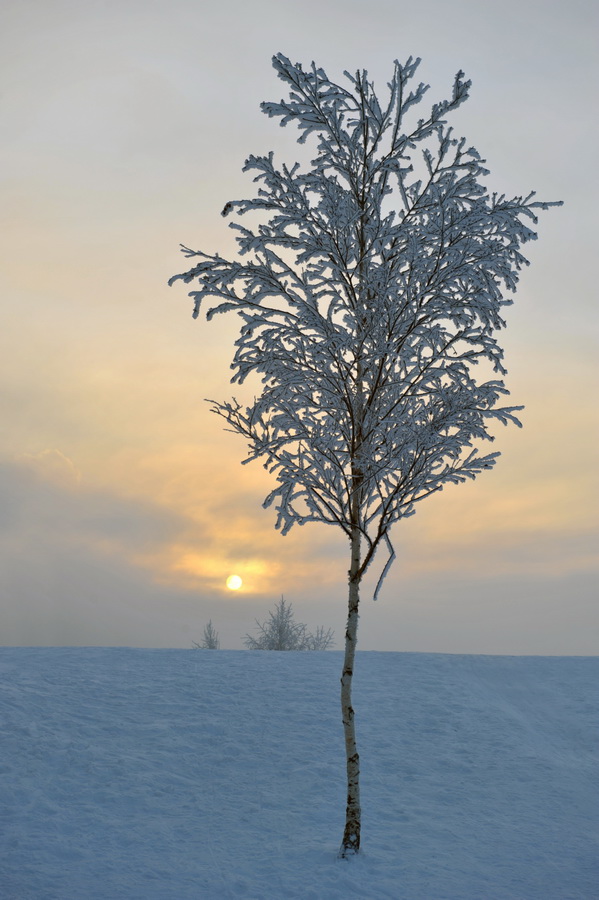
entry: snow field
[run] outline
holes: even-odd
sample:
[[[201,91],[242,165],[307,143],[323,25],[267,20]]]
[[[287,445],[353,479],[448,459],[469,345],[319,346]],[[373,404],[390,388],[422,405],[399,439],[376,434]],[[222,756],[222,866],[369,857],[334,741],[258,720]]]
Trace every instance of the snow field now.
[[[363,854],[350,862],[335,859],[343,828],[345,799],[343,741],[339,707],[340,652],[315,653],[77,648],[2,648],[0,654],[0,896],[5,900],[310,900],[592,900],[599,895],[599,802],[596,739],[598,658],[485,657],[365,652],[357,654],[354,695],[362,770]]]

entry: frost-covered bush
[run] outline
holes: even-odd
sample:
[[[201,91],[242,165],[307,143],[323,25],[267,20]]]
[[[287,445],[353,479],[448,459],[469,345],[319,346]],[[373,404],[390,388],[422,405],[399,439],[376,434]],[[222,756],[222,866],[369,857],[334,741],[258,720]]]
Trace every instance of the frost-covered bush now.
[[[220,649],[220,644],[219,637],[210,620],[204,629],[203,636],[201,642],[193,642],[194,649],[208,649],[213,650]]]
[[[257,636],[246,635],[244,642],[248,649],[255,650],[277,650],[281,651],[300,650],[327,650],[333,643],[334,632],[330,629],[325,630],[323,626],[318,627],[314,633],[309,632],[306,625],[295,621],[291,602],[287,604],[282,596],[281,600],[269,614],[269,619],[263,623],[256,621],[258,632]]]

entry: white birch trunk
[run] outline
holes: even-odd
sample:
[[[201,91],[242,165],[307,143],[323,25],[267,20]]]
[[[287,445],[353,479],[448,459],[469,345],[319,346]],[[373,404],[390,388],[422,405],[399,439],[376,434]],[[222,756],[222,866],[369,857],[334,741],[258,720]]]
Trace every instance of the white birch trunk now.
[[[341,859],[359,853],[360,841],[361,816],[359,782],[359,758],[356,741],[354,714],[352,703],[351,691],[357,636],[359,596],[359,580],[361,536],[358,526],[352,528],[351,549],[351,566],[349,574],[349,594],[344,663],[341,681],[341,703],[345,742],[347,775],[347,800],[345,829],[339,855]]]

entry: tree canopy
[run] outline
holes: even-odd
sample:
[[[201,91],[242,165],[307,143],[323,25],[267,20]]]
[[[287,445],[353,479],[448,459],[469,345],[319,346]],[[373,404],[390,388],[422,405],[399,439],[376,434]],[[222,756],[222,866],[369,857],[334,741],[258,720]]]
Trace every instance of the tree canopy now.
[[[476,443],[493,439],[486,428],[491,421],[520,423],[514,413],[522,407],[498,404],[505,394],[503,352],[494,333],[505,326],[501,310],[513,301],[503,293],[516,289],[519,270],[527,263],[520,246],[535,237],[536,212],[555,204],[534,200],[534,193],[509,199],[487,192],[485,160],[447,125],[445,118],[465,101],[471,84],[458,72],[450,100],[435,103],[427,117],[415,119],[413,112],[429,88],[423,83],[410,87],[420,60],[395,63],[387,99],[381,104],[365,71],[346,75],[347,85],[337,85],[314,63],[308,70],[279,54],[272,60],[278,75],[289,89],[289,99],[261,104],[265,114],[299,126],[301,144],[314,135],[317,152],[307,172],[299,164],[275,166],[273,154],[248,157],[244,168],[259,186],[254,199],[227,202],[222,214],[267,213],[254,229],[233,221],[241,258],[233,260],[183,248],[196,265],[176,278],[199,284],[192,293],[196,318],[206,299],[216,300],[206,315],[236,311],[243,321],[233,361],[233,382],[241,383],[253,372],[262,378],[263,390],[250,407],[233,401],[213,403],[213,409],[249,441],[248,461],[259,457],[277,479],[264,504],[277,506],[277,526],[284,534],[295,524],[316,521],[338,525],[350,537],[357,471],[359,475],[359,528],[368,548],[361,565],[366,570],[381,539],[387,537],[393,523],[414,513],[414,504],[450,482],[459,482],[493,466],[499,453],[481,454]],[[488,362],[493,377],[475,380],[473,367]]]

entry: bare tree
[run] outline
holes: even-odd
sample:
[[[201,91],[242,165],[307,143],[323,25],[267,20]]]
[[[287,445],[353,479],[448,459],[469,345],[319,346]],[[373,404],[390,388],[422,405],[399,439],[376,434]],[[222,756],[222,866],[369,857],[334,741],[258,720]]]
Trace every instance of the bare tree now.
[[[340,853],[344,858],[360,850],[359,764],[351,690],[357,635],[360,582],[382,544],[390,552],[375,589],[375,599],[395,554],[389,536],[393,524],[413,514],[417,503],[448,485],[470,479],[494,465],[499,453],[480,454],[477,442],[491,439],[489,423],[518,423],[516,406],[497,406],[507,390],[501,377],[506,371],[495,333],[505,325],[501,310],[509,304],[525,259],[519,247],[536,236],[529,223],[536,223],[536,211],[555,204],[488,193],[483,181],[488,172],[478,152],[449,128],[445,119],[467,99],[470,84],[459,71],[449,100],[436,103],[419,119],[412,115],[429,86],[412,82],[420,61],[395,62],[387,96],[380,102],[365,70],[346,76],[346,84],[336,84],[315,64],[306,69],[278,53],[272,64],[289,91],[289,99],[261,104],[266,115],[298,124],[300,144],[315,136],[315,155],[305,172],[299,164],[275,166],[273,155],[248,157],[245,166],[259,185],[256,198],[227,203],[222,214],[259,212],[260,222],[254,230],[234,222],[241,258],[232,260],[183,247],[194,267],[175,278],[194,283],[194,317],[207,298],[217,301],[206,315],[233,310],[243,321],[233,360],[233,383],[257,373],[264,387],[251,405],[212,401],[212,410],[249,441],[249,460],[260,458],[277,481],[264,503],[277,507],[276,525],[285,535],[294,524],[318,521],[341,527],[349,542],[349,596],[341,695],[348,784],[346,822]]]
[[[199,649],[205,649],[216,650],[220,648],[220,644],[219,637],[210,620],[204,629],[203,637],[200,643],[193,642],[194,648]]]
[[[325,630],[323,626],[317,628],[315,633],[308,632],[307,625],[295,621],[292,604],[287,604],[282,595],[280,603],[275,604],[274,610],[269,611],[269,619],[263,623],[256,621],[258,632],[257,636],[246,635],[244,642],[248,649],[257,650],[275,650],[282,651],[301,650],[327,650],[333,643],[333,633],[331,629]]]
[[[307,634],[306,647],[305,649],[313,651],[321,651],[328,650],[334,643],[334,632],[330,628],[325,630],[324,626],[318,626],[315,632]]]

